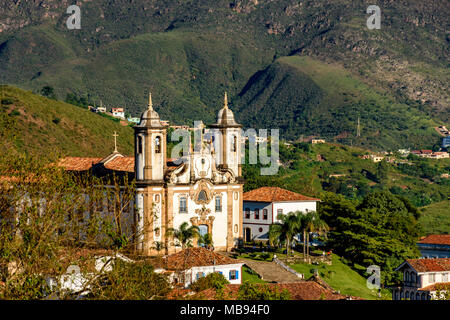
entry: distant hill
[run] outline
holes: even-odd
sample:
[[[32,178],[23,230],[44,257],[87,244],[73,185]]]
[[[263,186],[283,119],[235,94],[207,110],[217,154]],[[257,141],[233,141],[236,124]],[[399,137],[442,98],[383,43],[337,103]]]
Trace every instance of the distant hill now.
[[[106,156],[114,151],[114,139],[112,135],[116,131],[119,135],[117,139],[119,153],[130,155],[134,154],[133,129],[128,126],[123,126],[116,122],[87,110],[73,105],[45,98],[23,90],[9,86],[0,86],[0,133],[2,149],[8,147],[14,150],[40,156],[46,156],[56,153],[69,156]]]
[[[0,82],[39,92],[45,85],[53,86],[58,99],[64,100],[69,93],[110,107],[123,106],[135,117],[141,113],[149,90],[154,91],[154,99],[162,118],[180,124],[200,119],[210,123],[220,107],[224,90],[229,93],[231,108],[243,111],[239,118],[250,127],[260,123],[253,119],[253,110],[273,110],[286,138],[312,134],[338,137],[338,141],[349,144],[348,133],[355,130],[355,115],[360,111],[363,129],[367,135],[351,143],[383,149],[405,145],[405,140],[416,148],[436,144],[437,138],[429,132],[428,124],[449,124],[449,47],[447,2],[438,0],[378,1],[382,14],[381,30],[368,30],[366,23],[368,1],[230,0],[201,0],[197,1],[157,0],[78,1],[82,11],[82,30],[67,30],[66,25],[68,1],[49,0],[44,3],[37,1],[3,1],[0,7]],[[267,79],[269,88],[257,98],[255,94],[258,79]],[[301,65],[292,56],[312,57]],[[337,85],[334,93],[327,92],[329,85]],[[293,114],[295,120],[280,119]],[[322,66],[331,66],[328,74]],[[385,119],[393,119],[392,123],[386,124]],[[395,133],[400,137],[394,144]],[[282,91],[285,100],[279,100]]]
[[[352,74],[339,65],[320,62],[309,57],[292,56],[281,58],[253,77],[234,101],[239,107],[239,117],[245,125],[257,128],[281,128],[285,139],[298,140],[300,131],[305,138],[309,136],[325,138],[343,143],[358,145],[372,149],[386,149],[413,148],[427,141],[429,146],[440,143],[441,138],[433,128],[437,122],[418,108],[410,107],[415,104],[411,102],[399,102],[384,89],[371,87],[366,84],[357,76]],[[357,129],[358,118],[360,118],[361,137],[357,137]]]

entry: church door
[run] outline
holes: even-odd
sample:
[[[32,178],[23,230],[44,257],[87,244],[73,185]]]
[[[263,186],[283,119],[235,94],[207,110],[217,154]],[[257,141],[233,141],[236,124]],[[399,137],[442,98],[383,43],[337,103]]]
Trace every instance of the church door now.
[[[199,225],[199,233],[202,238],[205,234],[208,234],[208,226],[206,225]],[[202,243],[200,243],[200,246],[206,246]]]
[[[245,231],[245,240],[246,242],[250,242],[251,240],[251,230],[250,228],[246,228]]]

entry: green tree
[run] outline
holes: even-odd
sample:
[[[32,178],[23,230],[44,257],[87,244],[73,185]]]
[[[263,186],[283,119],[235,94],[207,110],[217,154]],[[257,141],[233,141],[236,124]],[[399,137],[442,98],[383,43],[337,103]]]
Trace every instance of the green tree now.
[[[249,281],[245,281],[239,288],[238,293],[238,300],[290,300],[290,293],[285,289],[280,291],[276,287],[272,287],[267,284],[258,284],[250,283]]]
[[[278,221],[270,225],[269,230],[269,241],[272,246],[275,243],[284,243],[286,246],[286,256],[290,255],[291,249],[291,244],[294,236],[298,233],[299,227],[299,223],[298,214],[291,212],[286,215],[280,213],[277,217]]]
[[[178,229],[170,228],[167,231],[168,236],[172,236],[175,239],[181,244],[181,248],[184,249],[188,246],[192,246],[191,240],[200,236],[199,229],[197,226],[189,226],[188,222],[183,222]]]
[[[217,272],[213,272],[204,277],[200,278],[191,285],[191,289],[197,292],[198,292],[211,288],[215,288],[213,289],[219,290],[223,289],[225,285],[229,284],[229,281],[221,274]]]
[[[41,94],[45,97],[52,99],[56,99],[55,93],[54,92],[54,88],[50,86],[44,86],[41,90]]]
[[[302,220],[303,220],[304,229],[302,230],[306,231],[306,255],[309,262],[309,237],[310,233],[326,234],[327,231],[328,233],[329,228],[326,222],[320,218],[320,216],[317,212],[313,211],[307,213]]]

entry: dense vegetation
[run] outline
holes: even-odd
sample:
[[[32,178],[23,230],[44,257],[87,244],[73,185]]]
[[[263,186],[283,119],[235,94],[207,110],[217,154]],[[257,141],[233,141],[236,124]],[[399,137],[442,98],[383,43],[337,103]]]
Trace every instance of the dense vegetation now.
[[[330,229],[327,245],[332,248],[339,255],[350,261],[351,265],[363,274],[370,265],[380,266],[381,270],[382,283],[386,285],[394,283],[400,280],[398,273],[393,270],[406,259],[421,257],[416,244],[421,232],[421,227],[419,221],[420,213],[407,199],[392,194],[386,191],[369,193],[361,202],[345,199],[342,195],[328,194],[322,199],[319,211],[321,218],[326,221]]]
[[[423,147],[437,143],[438,137],[430,126],[448,122],[448,39],[445,28],[447,21],[445,1],[378,1],[382,11],[382,30],[368,30],[366,26],[366,1],[222,0],[181,1],[177,0],[91,1],[82,3],[82,30],[66,30],[66,2],[50,0],[42,7],[39,2],[0,3],[0,81],[40,92],[47,86],[55,88],[51,96],[64,100],[69,94],[99,104],[100,100],[108,107],[123,106],[133,115],[138,115],[144,107],[148,90],[153,90],[155,104],[162,117],[177,123],[188,123],[201,115],[203,120],[211,122],[220,106],[224,90],[229,92],[232,108],[240,111],[239,120],[251,127],[273,123],[282,129],[285,138],[296,139],[303,135],[331,136],[344,143],[384,149],[402,146]],[[353,139],[358,115],[361,119],[362,133],[361,139]],[[252,116],[260,110],[270,118],[268,123]],[[269,113],[276,109],[276,117]],[[267,86],[261,89],[261,81]]]

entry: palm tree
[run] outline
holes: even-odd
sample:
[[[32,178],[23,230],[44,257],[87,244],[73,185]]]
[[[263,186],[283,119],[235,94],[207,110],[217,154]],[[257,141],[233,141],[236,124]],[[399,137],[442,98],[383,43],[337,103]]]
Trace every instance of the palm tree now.
[[[191,245],[191,239],[195,238],[199,238],[200,235],[198,226],[190,226],[190,228],[188,222],[184,222],[180,225],[179,229],[170,228],[167,230],[168,236],[172,236],[180,242],[182,250],[187,247]]]
[[[275,243],[286,243],[286,260],[289,255],[291,250],[290,249],[293,237],[298,233],[299,223],[298,215],[290,211],[287,215],[281,214],[278,215],[277,218],[279,221],[269,226],[269,241],[272,246]]]
[[[318,233],[320,234],[325,233],[329,230],[329,228],[325,221],[321,219],[318,213],[314,211],[313,211],[306,214],[304,220],[304,232],[305,230],[307,232],[307,236],[306,240],[307,246],[306,254],[309,259],[309,234],[313,232]]]
[[[213,242],[212,237],[210,233],[205,233],[204,235],[200,235],[199,238],[199,244],[203,244],[206,248],[211,248],[209,247],[213,246]]]

